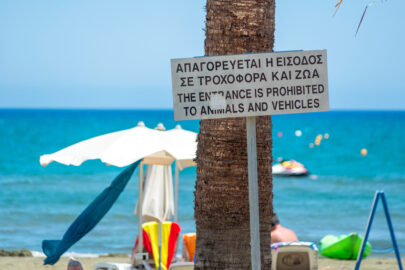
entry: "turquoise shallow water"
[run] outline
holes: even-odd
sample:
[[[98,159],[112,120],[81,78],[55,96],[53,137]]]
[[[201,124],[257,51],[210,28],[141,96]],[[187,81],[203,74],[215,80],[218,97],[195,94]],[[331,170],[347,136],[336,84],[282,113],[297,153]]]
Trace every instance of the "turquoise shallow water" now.
[[[293,229],[301,240],[318,242],[326,234],[346,234],[352,232],[363,234],[374,193],[378,189],[385,190],[397,239],[403,252],[405,251],[405,112],[355,111],[337,111],[325,113],[273,116],[273,157],[293,158],[303,163],[312,173],[312,177],[300,178],[274,178],[274,207],[283,225]],[[141,120],[149,127],[153,128],[161,121],[169,130],[177,124],[173,120],[172,111],[68,110],[0,110],[0,249],[26,248],[32,250],[40,250],[42,239],[59,239],[74,219],[121,170],[117,168],[104,166],[100,161],[85,162],[81,167],[67,166],[54,163],[43,169],[39,164],[39,155],[51,153],[71,144],[97,135],[133,127]],[[111,210],[95,229],[74,246],[71,251],[83,253],[130,252],[137,230],[137,218],[133,214],[137,198],[137,180],[135,176]],[[193,199],[195,168],[189,168],[180,174],[179,222],[184,232],[195,231],[193,216]],[[376,248],[391,248],[391,241],[380,204],[370,236],[370,241]],[[330,134],[329,139],[323,139],[320,145],[310,149],[309,143],[314,142],[317,134]],[[199,121],[180,122],[183,128],[198,131]],[[362,148],[369,150],[367,156],[359,155]],[[302,130],[302,136],[298,137],[293,133],[297,130]],[[276,136],[281,131],[282,137]]]

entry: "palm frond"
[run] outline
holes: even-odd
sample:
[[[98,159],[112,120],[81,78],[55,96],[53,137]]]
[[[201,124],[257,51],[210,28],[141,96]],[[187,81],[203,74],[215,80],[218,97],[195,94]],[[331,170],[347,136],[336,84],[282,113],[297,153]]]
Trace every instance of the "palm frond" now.
[[[343,0],[339,0],[337,4],[335,5],[335,9],[336,7],[334,14],[333,15],[334,17],[337,12]]]
[[[356,31],[355,35],[356,37],[359,30],[360,26],[362,22],[368,7],[368,5],[367,5],[364,10],[363,14],[359,23]]]
[[[373,1],[367,5],[366,6],[363,13],[359,23],[356,31],[355,35],[356,37],[359,30],[361,24],[364,18],[366,12],[368,8],[369,7],[373,5],[376,1],[377,0],[375,0]]]

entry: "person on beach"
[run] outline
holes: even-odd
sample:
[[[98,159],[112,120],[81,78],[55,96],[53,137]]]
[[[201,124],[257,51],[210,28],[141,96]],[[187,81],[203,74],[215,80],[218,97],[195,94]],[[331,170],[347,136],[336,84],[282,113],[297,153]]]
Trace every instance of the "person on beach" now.
[[[271,244],[278,242],[287,242],[298,241],[298,239],[295,233],[291,230],[282,226],[276,214],[275,213],[271,221]]]
[[[68,263],[67,270],[83,270],[83,268],[80,262],[79,261],[74,259],[75,258],[70,258],[69,262]]]

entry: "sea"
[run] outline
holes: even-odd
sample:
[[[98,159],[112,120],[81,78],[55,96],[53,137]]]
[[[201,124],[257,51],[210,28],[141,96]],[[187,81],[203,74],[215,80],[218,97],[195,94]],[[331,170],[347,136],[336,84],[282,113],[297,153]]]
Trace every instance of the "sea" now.
[[[274,208],[282,225],[294,230],[300,240],[319,243],[320,239],[328,234],[339,235],[355,232],[364,235],[375,191],[382,190],[387,198],[389,213],[400,250],[405,254],[405,111],[332,111],[328,112],[273,116],[273,157],[275,162],[281,158],[298,160],[312,173],[307,177],[273,177]],[[55,162],[46,167],[41,167],[39,161],[40,155],[52,153],[77,142],[99,135],[134,127],[142,120],[147,127],[154,128],[161,122],[169,130],[180,124],[184,129],[199,132],[199,121],[188,121],[174,122],[172,110],[61,110],[39,109],[0,109],[0,249],[12,250],[26,248],[40,255],[42,239],[61,239],[68,227],[81,212],[123,169],[112,166],[107,166],[98,160],[88,161],[78,167],[61,165]],[[138,232],[137,221],[134,211],[138,195],[138,180],[136,171],[130,182],[110,211],[90,233],[84,237],[68,251],[79,254],[130,253]],[[193,195],[196,177],[196,167],[180,171],[179,202],[179,222],[183,233],[195,232]],[[373,247],[373,254],[393,254],[391,239],[381,201],[372,224],[369,239]]]

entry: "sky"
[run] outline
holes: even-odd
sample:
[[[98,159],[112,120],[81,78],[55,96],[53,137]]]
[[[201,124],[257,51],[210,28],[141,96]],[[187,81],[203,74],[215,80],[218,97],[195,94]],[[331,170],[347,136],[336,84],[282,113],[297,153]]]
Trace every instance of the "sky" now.
[[[191,57],[204,55],[205,0],[157,0],[153,1],[139,0],[72,0],[66,1],[44,0],[0,0],[0,108],[74,108],[129,109],[172,109],[172,97],[170,59]],[[337,0],[277,0],[276,13],[275,51],[327,49],[328,56],[330,109],[387,110],[405,110],[405,51],[404,18],[405,0],[388,0],[376,1],[368,9],[357,36],[355,32],[365,6],[374,1],[344,0],[337,14],[333,16]]]

